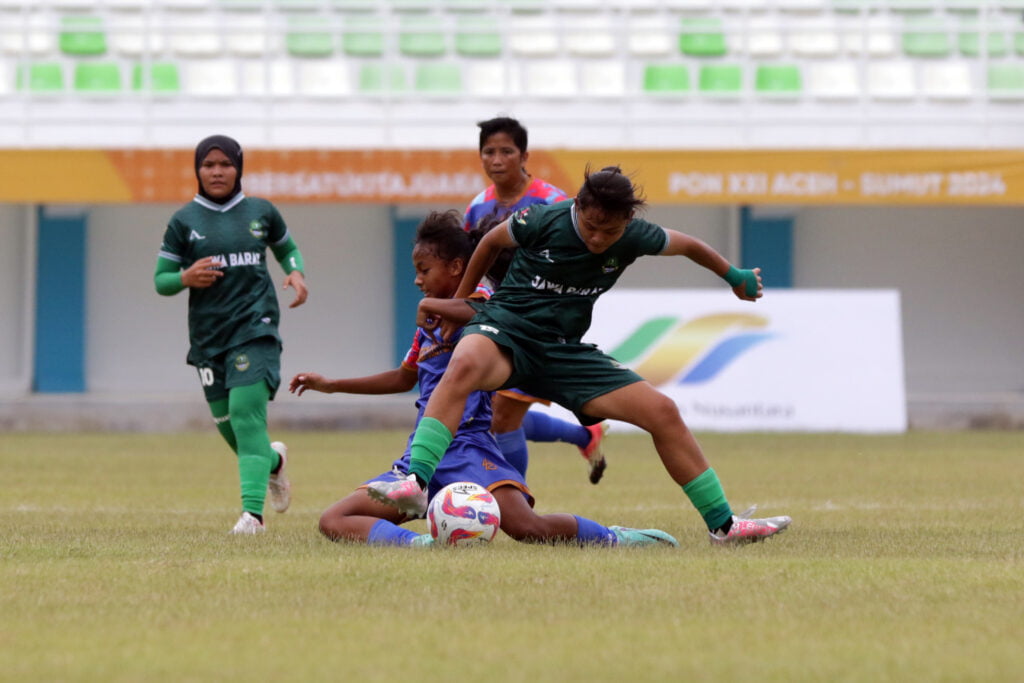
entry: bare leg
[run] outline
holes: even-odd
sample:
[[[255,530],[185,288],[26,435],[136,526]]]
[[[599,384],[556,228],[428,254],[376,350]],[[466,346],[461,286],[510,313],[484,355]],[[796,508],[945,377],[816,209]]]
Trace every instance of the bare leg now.
[[[368,496],[365,489],[360,489],[333,504],[322,513],[319,523],[320,531],[329,539],[335,541],[343,540],[361,542],[367,542],[371,528],[381,519],[400,525],[409,519],[395,507],[375,501]]]

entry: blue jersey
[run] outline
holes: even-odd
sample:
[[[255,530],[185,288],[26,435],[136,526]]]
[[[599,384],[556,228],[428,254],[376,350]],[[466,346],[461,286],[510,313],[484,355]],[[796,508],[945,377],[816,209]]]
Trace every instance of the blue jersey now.
[[[562,190],[551,184],[540,179],[532,179],[525,192],[516,202],[510,205],[501,205],[498,200],[494,184],[476,196],[470,203],[465,212],[465,221],[464,228],[468,231],[473,229],[483,217],[492,214],[497,214],[502,220],[514,211],[538,204],[553,204],[564,200],[568,197]]]

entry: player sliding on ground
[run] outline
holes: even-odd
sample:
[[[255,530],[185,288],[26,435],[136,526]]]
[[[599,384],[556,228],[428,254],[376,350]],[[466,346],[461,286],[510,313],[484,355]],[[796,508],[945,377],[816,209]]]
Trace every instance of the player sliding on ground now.
[[[518,211],[482,239],[470,261],[454,297],[467,299],[500,251],[512,247],[516,252],[502,285],[487,302],[470,304],[478,311],[460,338],[444,375],[430,397],[410,445],[409,475],[405,479],[371,482],[368,493],[411,516],[422,516],[427,504],[426,486],[445,457],[471,394],[512,386],[558,403],[573,411],[584,424],[615,418],[649,431],[664,467],[701,514],[714,544],[744,543],[772,536],[791,525],[788,515],[754,520],[733,514],[715,471],[711,468],[674,402],[642,378],[592,345],[580,342],[590,325],[593,306],[598,296],[612,287],[627,266],[643,255],[681,255],[723,277],[741,300],[755,301],[762,296],[760,270],[739,270],[703,241],[634,217],[645,202],[618,167],[609,167],[595,173],[588,172],[575,200]],[[416,323],[444,339],[450,326],[421,305]]]
[[[442,464],[431,474],[429,488],[431,495],[450,483],[464,481],[478,483],[492,492],[501,509],[500,529],[517,541],[616,546],[678,545],[673,536],[659,530],[604,526],[591,520],[568,514],[539,515],[532,510],[533,498],[521,473],[506,461],[491,431],[491,395],[477,390],[466,395],[455,438],[446,446],[448,452]],[[424,329],[418,329],[406,357],[398,368],[364,378],[330,379],[311,372],[297,374],[291,381],[289,390],[300,395],[307,390],[361,394],[404,393],[419,384],[418,420],[447,366],[459,334],[448,341],[437,340]],[[450,299],[462,279],[475,239],[462,230],[460,215],[454,212],[430,214],[418,228],[413,254],[417,286],[437,305],[447,304],[448,310],[466,309],[466,303]],[[423,515],[424,510],[409,512],[378,502],[369,496],[366,483],[327,509],[320,518],[320,531],[329,538],[381,545],[416,546],[432,544],[433,537],[402,528],[400,524]],[[370,481],[402,482],[408,474],[409,450],[392,464],[394,469]],[[469,294],[486,298],[488,290],[478,287]]]

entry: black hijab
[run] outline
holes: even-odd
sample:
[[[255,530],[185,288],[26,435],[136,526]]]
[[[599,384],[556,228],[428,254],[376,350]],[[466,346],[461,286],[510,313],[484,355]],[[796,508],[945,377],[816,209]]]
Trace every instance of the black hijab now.
[[[222,205],[228,202],[241,192],[241,181],[243,169],[243,155],[242,150],[238,142],[230,137],[222,135],[212,135],[199,142],[195,151],[195,172],[198,181],[199,179],[199,170],[203,161],[212,149],[220,149],[228,158],[237,170],[235,184],[230,194],[221,199],[215,199],[206,193],[200,180],[199,184],[199,194],[211,202]]]

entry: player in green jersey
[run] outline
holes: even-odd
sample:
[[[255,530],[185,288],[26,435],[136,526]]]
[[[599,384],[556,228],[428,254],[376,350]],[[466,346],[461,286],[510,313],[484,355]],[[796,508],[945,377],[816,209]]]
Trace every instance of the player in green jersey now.
[[[202,139],[195,151],[195,171],[200,188],[196,197],[172,216],[160,247],[154,279],[158,294],[170,296],[189,289],[188,319],[190,346],[186,361],[196,369],[217,428],[237,456],[243,512],[231,533],[250,534],[264,532],[263,508],[269,490],[271,508],[283,513],[290,505],[290,485],[285,470],[287,449],[282,442],[270,442],[267,429],[267,407],[280,385],[281,340],[278,329],[280,314],[277,297],[265,259],[268,247],[287,275],[282,287],[296,290],[290,308],[303,304],[308,297],[302,256],[277,209],[267,200],[246,196],[241,189],[243,155],[239,144],[230,137],[217,135]]]
[[[554,401],[572,410],[585,425],[604,418],[621,420],[649,431],[664,467],[702,515],[714,544],[735,544],[759,540],[784,530],[792,523],[788,515],[751,520],[748,513],[734,515],[718,479],[672,399],[592,345],[580,341],[590,325],[593,305],[598,297],[614,285],[625,268],[642,255],[681,255],[723,277],[741,300],[755,301],[762,296],[760,270],[739,270],[704,242],[678,231],[666,229],[636,217],[644,201],[618,166],[592,173],[588,170],[575,200],[520,210],[482,239],[467,267],[455,298],[465,298],[502,248],[516,251],[503,283],[487,303],[473,305],[477,312],[458,343],[446,373],[431,396],[412,441],[408,479],[374,485],[380,500],[386,500],[411,514],[419,514],[426,505],[424,489],[448,446],[469,392],[513,386]],[[417,323],[445,337],[454,321],[439,322],[422,305]]]

